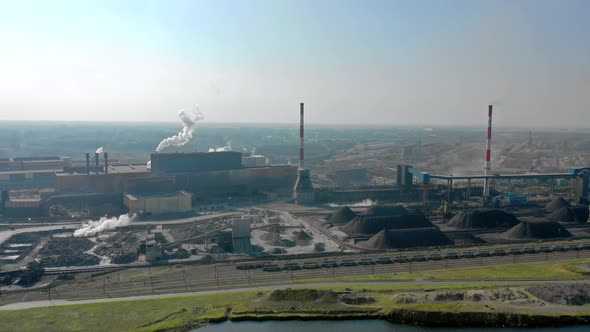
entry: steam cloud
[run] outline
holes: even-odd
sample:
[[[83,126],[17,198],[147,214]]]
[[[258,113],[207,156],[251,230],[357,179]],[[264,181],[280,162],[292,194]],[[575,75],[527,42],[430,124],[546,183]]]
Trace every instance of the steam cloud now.
[[[104,148],[102,147],[101,147],[97,149],[95,153],[98,154],[102,154],[104,152]]]
[[[331,207],[361,207],[372,206],[376,205],[377,202],[370,199],[365,199],[365,200],[351,204],[343,204],[329,203],[328,205]]]
[[[208,152],[218,152],[231,151],[232,149],[231,145],[231,141],[230,141],[225,144],[227,145],[219,148],[209,148]]]
[[[161,152],[165,148],[171,146],[183,146],[191,140],[198,121],[203,120],[203,114],[199,112],[198,107],[194,107],[196,108],[194,112],[188,112],[182,109],[179,111],[178,115],[183,123],[183,127],[181,131],[177,134],[171,137],[165,139],[161,141],[156,149],[156,152]]]
[[[96,221],[89,221],[81,226],[82,227],[74,232],[74,237],[90,237],[107,230],[111,230],[119,227],[123,227],[128,225],[137,217],[136,213],[130,216],[128,214],[124,214],[117,217],[108,218],[106,217],[102,217]]]

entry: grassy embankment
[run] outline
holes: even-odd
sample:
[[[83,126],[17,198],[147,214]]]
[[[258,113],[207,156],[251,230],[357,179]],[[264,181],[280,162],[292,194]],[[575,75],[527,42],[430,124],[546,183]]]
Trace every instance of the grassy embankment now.
[[[375,303],[351,306],[339,304],[311,302],[279,304],[269,302],[268,297],[269,291],[247,291],[219,294],[214,294],[89,304],[60,306],[9,311],[0,311],[0,331],[24,330],[29,331],[132,331],[183,330],[210,321],[246,318],[250,319],[313,318],[335,319],[340,318],[380,318],[400,310],[412,310],[439,314],[476,313],[492,313],[488,307],[481,303],[446,302],[442,303],[395,303],[391,296],[397,292],[444,290],[477,290],[511,285],[509,280],[557,280],[582,279],[585,273],[577,266],[589,263],[590,259],[572,261],[493,266],[478,268],[465,268],[436,271],[419,272],[415,276],[435,281],[440,280],[455,281],[451,284],[411,284],[330,286],[314,287],[318,289],[329,289],[337,292],[348,291],[358,291],[375,299]],[[563,312],[558,309],[545,310],[541,314],[550,316],[577,315],[590,316],[590,308],[584,306],[581,311]],[[467,282],[482,277],[488,280],[507,280],[503,285]],[[512,313],[528,314],[527,306],[510,308]],[[376,280],[375,277],[354,277],[354,281],[363,281]]]
[[[579,265],[590,264],[590,259],[579,259],[575,260],[523,263],[476,267],[458,268],[454,268],[413,272],[401,272],[396,274],[384,275],[354,276],[301,280],[296,282],[308,283],[306,282],[340,281],[344,282],[349,281],[353,282],[360,281],[470,281],[501,280],[513,281],[556,280],[575,280],[588,279],[588,272],[581,269]]]

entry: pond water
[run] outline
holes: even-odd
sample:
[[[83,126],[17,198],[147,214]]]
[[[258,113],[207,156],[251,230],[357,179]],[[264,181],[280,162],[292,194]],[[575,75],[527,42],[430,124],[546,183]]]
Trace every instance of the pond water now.
[[[446,328],[441,328],[419,327],[408,325],[395,324],[379,320],[349,320],[347,321],[252,321],[233,322],[229,321],[217,324],[211,324],[207,326],[193,330],[195,332],[274,332],[278,331],[283,332],[318,332],[323,331],[352,332],[370,331],[371,332],[449,332],[453,331],[470,332],[541,332],[545,331],[574,332],[590,331],[590,326],[575,326],[552,328]]]

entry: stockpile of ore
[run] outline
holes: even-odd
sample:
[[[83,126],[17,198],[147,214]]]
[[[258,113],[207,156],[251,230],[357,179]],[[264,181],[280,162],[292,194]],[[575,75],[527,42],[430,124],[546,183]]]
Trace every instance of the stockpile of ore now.
[[[515,216],[499,209],[485,208],[475,208],[477,209],[472,209],[462,212],[455,216],[449,221],[448,226],[460,229],[483,229],[508,228],[516,225],[520,222]]]
[[[588,206],[582,206],[574,206],[564,207],[549,214],[547,217],[548,220],[557,222],[586,223],[588,219],[590,210],[589,212]]]
[[[559,210],[565,207],[569,207],[570,203],[561,197],[559,197],[551,200],[545,207],[545,211],[549,213],[551,213]]]
[[[357,216],[355,212],[354,212],[348,207],[341,207],[333,213],[327,216],[325,219],[327,222],[335,224],[340,223],[345,223],[353,219]]]
[[[426,228],[405,229],[401,230],[397,229],[386,229],[382,230],[376,234],[367,241],[359,243],[364,247],[374,249],[390,249],[401,248],[424,247],[443,246],[453,244],[437,227],[430,227]]]
[[[411,211],[400,205],[387,206],[383,205],[376,205],[370,207],[360,215],[367,216],[372,216],[376,217],[379,216],[402,215],[407,214]]]
[[[511,239],[545,239],[569,237],[573,236],[562,225],[557,222],[549,221],[523,221],[509,230],[503,233],[503,237]]]
[[[422,213],[415,211],[409,211],[400,206],[376,206],[370,208],[366,211],[341,227],[341,230],[350,235],[356,235],[361,234],[370,235],[375,234],[384,229],[404,229],[432,227],[434,226]]]

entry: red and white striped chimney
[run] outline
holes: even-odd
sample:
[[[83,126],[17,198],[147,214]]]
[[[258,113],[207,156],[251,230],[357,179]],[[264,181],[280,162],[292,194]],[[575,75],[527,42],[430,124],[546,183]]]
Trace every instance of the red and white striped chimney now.
[[[489,175],[491,168],[490,159],[491,161],[491,149],[492,127],[492,114],[493,106],[489,104],[488,109],[488,125],[487,132],[486,147],[485,162],[484,175]],[[489,179],[485,179],[484,186],[484,197],[489,197]]]
[[[299,170],[305,169],[304,168],[304,103],[300,103],[300,131],[299,152],[299,166],[298,164]]]

